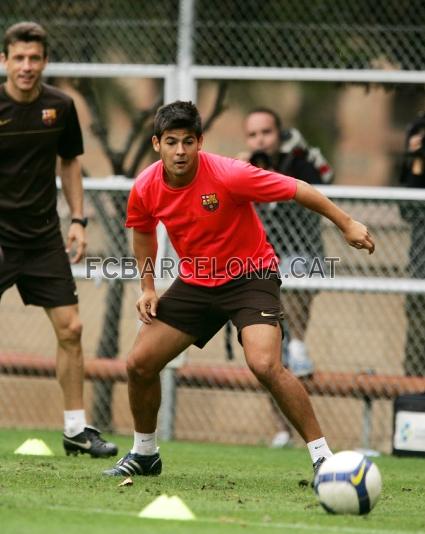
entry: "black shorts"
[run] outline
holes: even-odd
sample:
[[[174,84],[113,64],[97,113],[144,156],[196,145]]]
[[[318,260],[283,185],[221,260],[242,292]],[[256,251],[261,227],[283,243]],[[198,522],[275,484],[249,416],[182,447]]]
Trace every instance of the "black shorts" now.
[[[62,244],[54,248],[42,249],[21,249],[10,247],[3,247],[3,259],[0,263],[0,297],[5,290],[16,284],[22,299],[26,305],[31,304],[47,308],[76,304],[78,300],[76,286],[72,274],[68,257]]]
[[[267,278],[262,277],[262,273],[251,273],[241,278],[233,280],[220,286],[214,287],[196,286],[188,284],[179,279],[175,280],[168,290],[160,297],[157,312],[157,318],[167,324],[196,338],[195,345],[202,348],[230,318],[238,331],[238,339],[241,344],[241,330],[246,326],[257,324],[270,324],[275,326],[279,325],[283,336],[282,313],[280,298],[280,290],[281,280],[276,273],[264,273]]]

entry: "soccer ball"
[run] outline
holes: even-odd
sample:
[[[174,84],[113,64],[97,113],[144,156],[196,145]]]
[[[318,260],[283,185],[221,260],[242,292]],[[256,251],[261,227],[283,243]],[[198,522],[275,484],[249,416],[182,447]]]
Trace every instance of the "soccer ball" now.
[[[381,476],[377,466],[361,453],[352,451],[344,451],[336,454],[326,460],[320,467],[314,481],[314,489],[322,506],[327,512],[335,514],[350,514],[361,515],[369,513],[375,505],[381,492],[382,484]]]

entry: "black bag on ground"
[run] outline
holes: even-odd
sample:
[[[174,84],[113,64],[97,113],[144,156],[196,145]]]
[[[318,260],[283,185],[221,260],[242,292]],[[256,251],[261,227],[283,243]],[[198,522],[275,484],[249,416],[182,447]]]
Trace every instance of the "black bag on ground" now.
[[[394,402],[393,441],[393,454],[399,456],[425,456],[425,393],[423,394],[417,394],[403,395],[396,398]]]

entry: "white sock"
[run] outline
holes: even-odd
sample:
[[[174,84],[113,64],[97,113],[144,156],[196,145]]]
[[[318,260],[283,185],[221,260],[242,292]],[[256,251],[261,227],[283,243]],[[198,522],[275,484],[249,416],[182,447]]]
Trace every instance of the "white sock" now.
[[[307,443],[307,445],[313,464],[321,457],[329,458],[333,454],[329,448],[325,438],[321,437],[322,438]]]
[[[65,435],[69,437],[73,437],[83,432],[86,425],[85,409],[81,409],[79,410],[72,410],[64,411],[64,431]]]
[[[134,431],[134,442],[132,450],[131,448],[131,453],[136,453],[142,455],[154,455],[158,450],[156,438],[156,432],[152,433],[141,433]]]

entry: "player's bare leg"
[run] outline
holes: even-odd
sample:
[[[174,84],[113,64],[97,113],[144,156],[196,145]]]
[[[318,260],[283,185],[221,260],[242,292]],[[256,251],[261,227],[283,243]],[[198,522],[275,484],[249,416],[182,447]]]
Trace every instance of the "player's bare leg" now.
[[[171,361],[195,341],[194,337],[180,331],[154,318],[151,324],[142,326],[137,337],[134,345],[129,355],[127,364],[129,400],[134,422],[134,441],[133,448],[112,468],[104,471],[104,475],[111,476],[121,476],[138,475],[151,476],[160,475],[162,468],[162,464],[156,444],[156,436],[157,418],[161,400],[161,394],[160,371]]]
[[[64,430],[63,443],[66,453],[74,455],[85,452],[93,457],[108,457],[117,455],[118,448],[115,444],[107,442],[100,437],[100,431],[87,425],[83,401],[84,366],[81,342],[82,326],[79,315],[77,304],[45,309],[55,331],[58,343],[57,354],[57,377],[63,393],[64,401]]]
[[[161,387],[159,373],[167,364],[176,357],[195,341],[194,337],[180,331],[158,320],[154,320],[151,325],[143,325],[129,354],[127,364],[129,399],[136,432],[147,433],[155,432],[157,424],[157,417],[161,400]]]
[[[56,369],[57,377],[63,393],[65,410],[76,410],[83,409],[83,385],[84,371],[82,349],[81,345],[82,325],[79,316],[77,304],[46,309],[47,314],[52,323],[58,341],[57,354],[57,365]]]
[[[257,324],[242,328],[242,341],[247,363],[260,382],[268,389],[276,401],[281,410],[307,443],[319,439],[323,435],[315,415],[308,395],[301,383],[293,374],[282,366],[281,359],[281,332],[279,327],[265,324]]]

